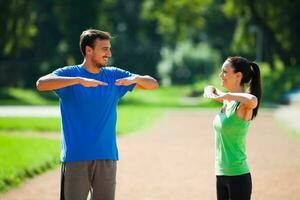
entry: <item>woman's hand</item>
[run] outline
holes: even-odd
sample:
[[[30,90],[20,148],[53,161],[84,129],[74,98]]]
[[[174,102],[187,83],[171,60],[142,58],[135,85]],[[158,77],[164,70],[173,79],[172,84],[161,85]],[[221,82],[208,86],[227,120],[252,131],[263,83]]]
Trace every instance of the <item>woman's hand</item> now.
[[[227,93],[222,92],[214,87],[212,86],[206,86],[204,90],[203,97],[210,99],[211,99],[221,102],[223,101],[227,94]]]

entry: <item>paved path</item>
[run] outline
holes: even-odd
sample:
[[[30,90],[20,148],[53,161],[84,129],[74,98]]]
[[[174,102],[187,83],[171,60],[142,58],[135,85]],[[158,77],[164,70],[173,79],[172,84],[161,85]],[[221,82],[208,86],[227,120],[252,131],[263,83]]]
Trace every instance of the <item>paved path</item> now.
[[[13,117],[17,116],[22,117],[28,116],[33,117],[60,117],[60,113],[59,106],[0,106],[0,117]]]
[[[126,135],[118,138],[121,159],[118,164],[117,187],[116,200],[215,200],[215,182],[213,158],[213,145],[212,120],[216,111],[189,111],[185,110],[179,111],[169,111],[152,129],[142,133]],[[283,130],[279,127],[271,112],[266,113],[260,113],[258,118],[251,124],[248,140],[248,158],[253,178],[253,200],[300,200],[300,140],[294,140]],[[29,181],[2,196],[1,200],[58,200],[59,186],[59,168]]]
[[[285,125],[285,127],[289,128],[300,133],[300,103],[296,104],[293,104],[289,106],[282,106],[277,109],[276,108],[275,116],[277,119],[281,121],[281,123]]]

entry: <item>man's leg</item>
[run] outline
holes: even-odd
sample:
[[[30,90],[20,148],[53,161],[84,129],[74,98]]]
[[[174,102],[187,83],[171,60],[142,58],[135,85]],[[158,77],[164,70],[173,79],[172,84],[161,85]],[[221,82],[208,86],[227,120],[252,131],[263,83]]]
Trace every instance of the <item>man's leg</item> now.
[[[95,200],[114,200],[115,198],[116,177],[117,163],[117,161],[109,160],[98,160],[94,162],[93,170],[94,174],[92,180],[92,199]]]
[[[62,163],[62,172],[61,193],[61,200],[86,200],[91,185],[89,180],[88,165],[89,162],[85,161],[81,162],[72,162]]]

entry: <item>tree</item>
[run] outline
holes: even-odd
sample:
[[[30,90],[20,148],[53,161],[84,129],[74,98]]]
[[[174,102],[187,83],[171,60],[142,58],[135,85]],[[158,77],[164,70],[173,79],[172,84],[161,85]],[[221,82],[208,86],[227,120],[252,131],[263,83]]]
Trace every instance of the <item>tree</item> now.
[[[152,21],[147,21],[142,18],[142,9],[143,1],[129,0],[115,0],[113,1],[108,1],[103,4],[102,12],[100,12],[101,26],[105,29],[110,30],[114,37],[112,41],[113,63],[115,65],[136,72],[136,73],[149,74],[156,76],[156,66],[160,59],[161,37],[156,32],[156,22]]]
[[[171,0],[145,0],[143,6],[143,15],[146,19],[151,20],[157,21],[157,32],[163,36],[165,42],[170,45],[176,45],[176,42],[184,40],[188,38],[194,40],[199,40],[200,33],[205,25],[205,14],[208,10],[209,6],[212,2],[211,0],[179,0],[175,1]]]
[[[296,22],[300,15],[298,9],[300,5],[300,1],[286,1],[272,0],[268,1],[258,0],[227,0],[224,6],[224,10],[226,14],[235,18],[238,20],[238,26],[236,29],[236,34],[239,30],[242,34],[237,34],[240,37],[236,37],[234,43],[238,44],[244,43],[243,46],[247,45],[254,46],[255,36],[254,34],[249,33],[249,27],[255,25],[262,33],[263,38],[262,45],[262,60],[267,62],[274,66],[273,62],[277,55],[284,63],[286,67],[293,66],[300,66],[300,51],[298,47],[300,43],[299,37],[298,36],[300,32],[300,25]],[[238,47],[237,50],[241,50]]]
[[[21,56],[22,52],[32,47],[32,39],[36,34],[36,30],[34,24],[35,16],[31,14],[31,9],[32,0],[4,0],[0,2],[0,7],[6,9],[1,9],[0,16],[0,55],[1,61],[0,65],[1,69],[0,85],[17,86],[22,84],[20,77],[22,57]]]

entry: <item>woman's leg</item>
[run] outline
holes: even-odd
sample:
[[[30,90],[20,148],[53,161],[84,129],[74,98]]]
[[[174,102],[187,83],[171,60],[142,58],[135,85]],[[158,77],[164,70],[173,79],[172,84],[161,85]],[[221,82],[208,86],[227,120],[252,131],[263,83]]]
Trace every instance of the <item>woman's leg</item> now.
[[[252,174],[248,173],[246,174],[245,174],[237,176],[230,176],[228,184],[229,190],[229,196],[231,200],[249,200],[251,199],[252,185],[251,175]]]
[[[226,181],[226,176],[217,176],[216,178],[216,182],[217,196],[217,200],[229,200],[228,188],[227,185]]]

